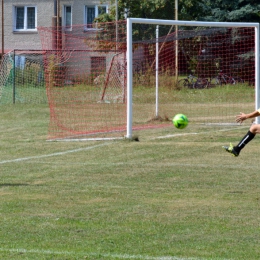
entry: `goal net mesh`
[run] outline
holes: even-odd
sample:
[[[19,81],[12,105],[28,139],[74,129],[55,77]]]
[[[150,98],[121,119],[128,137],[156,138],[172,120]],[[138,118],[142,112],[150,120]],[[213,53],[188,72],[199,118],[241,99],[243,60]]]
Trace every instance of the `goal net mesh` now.
[[[125,42],[123,46],[117,45],[115,33],[115,24],[100,24],[95,28],[84,25],[74,25],[69,31],[66,27],[52,28],[39,28],[43,48],[45,52],[44,58],[45,78],[48,98],[50,109],[50,122],[49,135],[50,139],[67,138],[97,137],[95,136],[106,137],[122,135],[122,131],[126,129],[126,61]],[[125,22],[123,25],[124,38],[125,36]]]
[[[0,104],[11,104],[15,103],[28,104],[46,104],[47,102],[44,75],[43,61],[42,50],[14,50],[5,54],[2,59],[0,65]]]
[[[133,24],[132,46],[133,94],[133,130],[137,129],[169,126],[174,115],[178,113],[183,113],[187,115],[191,123],[228,124],[234,122],[234,116],[241,107],[252,110],[254,106],[255,58],[255,33],[254,28],[246,27],[239,28],[207,27],[178,27],[166,25],[161,25]],[[126,22],[100,24],[93,26],[75,25],[68,29],[64,27],[54,28],[39,27],[39,32],[41,37],[44,56],[45,79],[50,110],[50,125],[49,138],[59,138],[97,135],[106,136],[115,135],[124,136],[126,128],[126,77]],[[190,75],[201,79],[206,79],[207,85],[195,84],[191,83],[187,86],[180,85],[178,81],[185,79]],[[155,90],[156,82],[158,86],[157,95]],[[158,36],[156,39],[156,29],[158,29]],[[156,49],[160,50],[156,56]],[[214,81],[218,77],[219,82]],[[156,107],[156,98],[158,102]]]

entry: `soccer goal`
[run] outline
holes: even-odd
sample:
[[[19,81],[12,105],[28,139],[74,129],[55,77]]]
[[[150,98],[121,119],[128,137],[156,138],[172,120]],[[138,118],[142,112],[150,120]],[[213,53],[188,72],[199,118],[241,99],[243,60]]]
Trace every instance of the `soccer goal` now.
[[[137,122],[144,121],[138,117],[142,109],[142,116],[151,111],[158,119],[158,113],[165,116],[165,119],[169,119],[178,113],[185,113],[193,123],[232,124],[234,120],[234,114],[239,112],[242,108],[252,110],[253,106],[259,109],[259,23],[227,23],[160,20],[150,19],[128,18],[127,24],[127,138],[131,138]],[[143,88],[151,90],[150,95],[153,91],[153,104],[158,103],[157,107],[149,106],[143,106],[137,102],[136,89],[140,89],[140,78],[144,78]],[[227,79],[225,84],[220,80],[225,77]],[[183,81],[189,83],[185,85],[179,83]],[[155,38],[156,27],[159,32]],[[141,64],[141,67],[136,67],[136,64]],[[200,83],[207,82],[207,84]]]
[[[188,116],[190,123],[203,124],[234,124],[234,117],[240,110],[251,111],[254,106],[259,107],[259,23],[228,23],[198,22],[128,18],[126,22],[100,23],[93,25],[74,25],[69,30],[65,27],[59,28],[38,28],[41,37],[44,56],[44,73],[50,110],[50,116],[49,139],[82,139],[132,138],[133,131],[153,128],[172,127],[171,121],[175,114],[183,113]]]

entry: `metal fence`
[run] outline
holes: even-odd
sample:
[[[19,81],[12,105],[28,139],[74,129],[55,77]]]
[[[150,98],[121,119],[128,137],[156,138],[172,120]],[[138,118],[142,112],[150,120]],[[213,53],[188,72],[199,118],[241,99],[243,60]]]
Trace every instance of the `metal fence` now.
[[[47,98],[46,94],[44,74],[43,57],[43,50],[14,50],[6,54],[5,54],[1,62],[0,69],[0,104],[14,104],[19,103],[32,104],[36,104],[47,103]]]

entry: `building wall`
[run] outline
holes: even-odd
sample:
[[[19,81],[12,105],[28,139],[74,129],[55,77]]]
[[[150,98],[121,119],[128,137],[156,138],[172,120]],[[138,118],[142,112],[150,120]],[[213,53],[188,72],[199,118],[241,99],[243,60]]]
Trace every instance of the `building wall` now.
[[[39,36],[37,31],[35,32],[16,32],[13,30],[14,26],[14,6],[18,6],[31,5],[37,6],[37,26],[51,26],[52,22],[52,16],[54,11],[53,4],[53,0],[45,0],[43,1],[39,0],[35,1],[25,0],[5,0],[4,9],[4,38],[5,52],[14,49],[41,49],[41,44]],[[1,33],[2,36],[2,30]]]
[[[31,50],[41,49],[42,47],[40,39],[38,32],[16,32],[13,30],[14,22],[14,6],[20,6],[30,5],[37,6],[37,27],[41,26],[48,27],[52,26],[52,18],[54,14],[54,0],[4,0],[4,40],[5,52],[15,49],[33,49]],[[63,5],[72,5],[72,24],[84,24],[84,6],[87,5],[92,6],[100,4],[100,0],[60,0],[60,16],[63,17]],[[2,37],[2,30],[0,25],[0,32]],[[0,11],[0,22],[2,19]],[[2,46],[0,43],[0,50]]]

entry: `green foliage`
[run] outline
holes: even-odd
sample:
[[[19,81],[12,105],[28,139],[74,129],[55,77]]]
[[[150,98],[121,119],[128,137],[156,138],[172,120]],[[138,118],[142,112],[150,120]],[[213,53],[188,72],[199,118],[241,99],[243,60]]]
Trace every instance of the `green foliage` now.
[[[96,22],[100,23],[111,22],[114,20],[114,16],[113,18],[112,14],[108,14],[107,13],[99,15],[97,18],[95,18],[93,22],[96,23]]]
[[[119,20],[123,20],[125,16],[125,9],[129,10],[128,11],[127,16],[129,17],[144,18],[151,18],[170,19],[174,19],[174,1],[162,0],[147,0],[143,1],[135,0],[118,0],[118,18]],[[112,16],[115,18],[116,11],[115,8],[115,2],[116,1],[112,0],[110,2],[112,6],[110,11]]]
[[[43,78],[43,69],[39,66],[41,65],[34,64],[30,64],[32,65],[27,66],[23,69],[17,68],[15,70],[15,83],[19,85],[19,86],[23,86],[25,87],[30,86],[45,87],[44,79]]]
[[[62,57],[62,55],[58,53],[59,54],[52,54],[47,58],[49,59],[48,64],[48,69],[47,67],[48,75],[48,86],[49,88],[54,87],[60,87],[64,86],[64,76],[66,72],[67,68],[61,63]]]
[[[256,2],[258,1],[243,0],[239,1],[235,0],[218,0],[216,1],[210,0],[206,2],[205,6],[205,10],[207,10],[204,17],[202,17],[202,20],[212,21],[227,22],[259,22],[260,16],[260,4]]]
[[[205,1],[195,0],[179,0],[178,5],[178,19],[180,20],[184,20],[188,21],[191,20],[198,21],[202,20],[201,17],[204,17],[208,10],[207,5],[205,5]]]
[[[223,21],[238,22],[259,22],[260,18],[260,4],[252,0],[205,0],[178,0],[178,19],[181,20],[216,21],[223,22]],[[119,20],[124,19],[125,9],[126,7],[128,10],[128,17],[162,19],[168,19],[172,20],[175,19],[175,1],[173,0],[118,0],[118,16]],[[111,6],[110,16],[104,16],[100,19],[103,21],[111,21],[111,19],[115,19],[116,10],[115,9],[115,0],[110,0]]]

